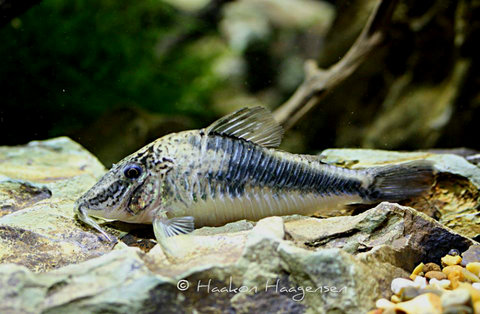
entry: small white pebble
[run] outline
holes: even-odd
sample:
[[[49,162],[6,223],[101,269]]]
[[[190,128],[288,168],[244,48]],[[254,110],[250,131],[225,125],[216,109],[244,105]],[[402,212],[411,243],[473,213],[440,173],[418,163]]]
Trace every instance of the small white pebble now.
[[[393,309],[395,307],[395,303],[392,302],[384,298],[382,298],[376,301],[376,308],[383,309]]]
[[[450,285],[450,280],[446,279],[439,280],[435,278],[433,278],[429,280],[429,286],[431,286],[437,288],[444,289],[449,287]]]
[[[408,287],[415,287],[415,283],[412,281],[408,279],[402,278],[396,278],[392,280],[391,285],[391,289],[394,294],[399,294],[403,288]]]
[[[414,281],[415,287],[421,288],[425,288],[427,285],[427,281],[425,277],[420,276],[416,276],[415,280]]]
[[[443,288],[447,288],[451,285],[451,281],[447,279],[444,279],[440,280],[438,284],[439,284],[439,286]]]
[[[435,285],[439,284],[440,281],[439,280],[435,278],[431,278],[429,281],[429,285]]]
[[[474,288],[480,290],[480,283],[473,283],[472,286]]]

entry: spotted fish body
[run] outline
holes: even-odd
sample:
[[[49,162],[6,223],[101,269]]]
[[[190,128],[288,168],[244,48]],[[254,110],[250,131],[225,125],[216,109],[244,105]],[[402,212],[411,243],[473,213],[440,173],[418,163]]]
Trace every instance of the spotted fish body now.
[[[296,155],[271,149],[240,139],[231,138],[215,134],[208,135],[197,131],[173,134],[170,140],[178,142],[174,153],[177,157],[179,166],[174,168],[165,178],[164,197],[167,201],[165,205],[171,209],[172,216],[194,216],[196,226],[218,226],[229,222],[243,219],[256,220],[269,216],[322,213],[332,210],[337,211],[339,207],[348,203],[362,202],[362,195],[366,197],[359,172],[325,165],[310,156]]]
[[[243,219],[258,220],[264,217],[297,214],[310,215],[315,213],[326,216],[339,214],[346,205],[357,203],[372,203],[387,200],[400,200],[419,195],[430,187],[434,171],[430,163],[423,161],[391,166],[361,170],[354,170],[322,164],[316,156],[293,154],[275,149],[280,143],[282,130],[275,122],[268,111],[260,107],[243,109],[219,120],[206,129],[171,134],[157,140],[119,162],[90,190],[77,201],[76,210],[80,219],[103,233],[89,215],[138,223],[153,223],[156,236],[161,243],[171,236],[192,231],[193,227],[216,226]]]

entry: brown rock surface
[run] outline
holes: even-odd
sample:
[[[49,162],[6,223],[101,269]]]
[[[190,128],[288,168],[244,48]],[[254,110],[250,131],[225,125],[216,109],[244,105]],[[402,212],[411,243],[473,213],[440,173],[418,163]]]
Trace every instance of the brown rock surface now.
[[[34,271],[44,271],[79,262],[102,255],[112,249],[113,244],[103,242],[87,228],[81,225],[73,218],[73,204],[77,197],[93,184],[105,171],[104,167],[90,154],[79,145],[67,138],[58,138],[47,141],[32,142],[24,146],[10,147],[0,147],[0,217],[0,249],[0,263],[14,263],[23,265]]]

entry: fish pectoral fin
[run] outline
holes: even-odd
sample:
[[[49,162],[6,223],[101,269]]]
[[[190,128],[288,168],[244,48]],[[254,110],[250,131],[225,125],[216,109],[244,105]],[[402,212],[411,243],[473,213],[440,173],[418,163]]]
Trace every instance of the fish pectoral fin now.
[[[158,227],[164,232],[167,237],[169,237],[181,234],[186,234],[192,232],[194,229],[194,217],[188,216],[183,217],[178,217],[166,220],[161,218],[158,222]]]
[[[257,107],[245,108],[239,110],[216,121],[206,128],[206,134],[217,134],[230,136],[244,139],[266,147],[278,147],[282,141],[283,129],[274,118],[270,111],[258,105]]]
[[[158,242],[161,246],[166,255],[173,258],[181,256],[182,250],[179,245],[175,240],[170,238],[176,235],[191,233],[194,229],[194,217],[189,216],[172,218],[173,219],[168,219],[165,214],[159,217],[155,217],[153,221],[153,225],[155,236]]]

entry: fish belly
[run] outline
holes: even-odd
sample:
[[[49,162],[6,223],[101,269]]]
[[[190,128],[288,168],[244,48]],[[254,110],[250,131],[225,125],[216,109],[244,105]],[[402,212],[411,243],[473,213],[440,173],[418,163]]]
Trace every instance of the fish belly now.
[[[205,200],[200,200],[192,205],[188,210],[188,215],[195,217],[195,227],[208,226],[219,226],[227,223],[244,219],[253,221],[257,221],[263,218],[271,216],[281,216],[297,214],[304,215],[318,214],[324,216],[338,215],[343,207],[348,204],[363,202],[359,195],[320,195],[312,193],[287,192],[283,193],[274,192],[268,189],[252,189],[246,192],[240,197],[232,197],[228,195],[222,195],[215,199],[209,198]]]

